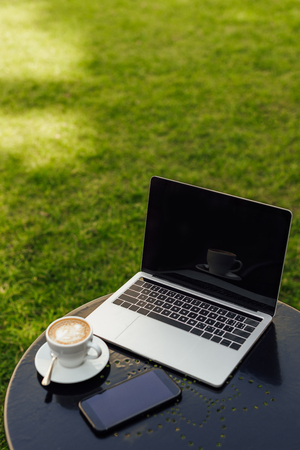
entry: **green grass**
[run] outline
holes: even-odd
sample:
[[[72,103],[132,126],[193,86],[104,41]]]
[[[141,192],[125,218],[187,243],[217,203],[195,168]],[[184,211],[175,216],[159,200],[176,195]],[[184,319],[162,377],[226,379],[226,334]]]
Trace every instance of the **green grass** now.
[[[300,310],[299,290],[300,182],[300,58],[300,9],[298,0],[233,0],[229,2],[218,0],[155,0],[151,1],[123,0],[3,0],[0,5],[0,246],[0,363],[1,405],[14,367],[23,353],[50,321],[95,298],[113,291],[138,270],[141,257],[149,182],[151,175],[158,175],[278,205],[293,210],[294,218],[280,298]],[[0,448],[7,449],[2,425]]]

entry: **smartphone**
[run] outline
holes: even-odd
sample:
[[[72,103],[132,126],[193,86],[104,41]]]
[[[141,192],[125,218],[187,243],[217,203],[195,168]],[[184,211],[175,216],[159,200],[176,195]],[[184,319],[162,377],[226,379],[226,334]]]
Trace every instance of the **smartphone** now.
[[[115,428],[121,424],[145,413],[157,407],[175,399],[181,395],[181,389],[167,374],[163,369],[152,369],[118,384],[86,399],[79,402],[79,408],[85,417],[96,432],[107,432]]]

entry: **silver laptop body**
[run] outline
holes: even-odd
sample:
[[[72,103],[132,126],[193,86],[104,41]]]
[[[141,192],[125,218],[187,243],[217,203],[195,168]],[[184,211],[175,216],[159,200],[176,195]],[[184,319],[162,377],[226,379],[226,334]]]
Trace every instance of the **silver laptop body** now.
[[[215,387],[220,387],[266,329],[275,315],[292,217],[291,212],[285,209],[154,176],[151,180],[141,270],[92,313],[88,317],[95,334],[107,341]]]

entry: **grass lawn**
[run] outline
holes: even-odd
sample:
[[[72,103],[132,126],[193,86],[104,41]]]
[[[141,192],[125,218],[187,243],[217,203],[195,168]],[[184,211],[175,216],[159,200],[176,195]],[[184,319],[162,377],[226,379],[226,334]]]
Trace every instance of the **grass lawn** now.
[[[0,119],[0,369],[1,421],[0,448],[7,449],[2,423],[3,405],[7,385],[15,366],[23,353],[51,321],[84,303],[115,290],[138,270],[141,258],[149,182],[152,175],[159,175],[292,209],[294,217],[280,299],[300,310],[300,280],[298,270],[300,243],[300,106],[300,6],[298,0],[230,0],[151,0],[3,0],[0,4],[0,82],[1,88]]]

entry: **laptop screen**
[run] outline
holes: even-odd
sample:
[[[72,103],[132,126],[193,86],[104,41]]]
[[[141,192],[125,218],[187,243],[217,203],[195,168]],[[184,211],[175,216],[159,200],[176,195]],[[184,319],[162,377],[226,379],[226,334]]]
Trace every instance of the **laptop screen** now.
[[[158,277],[206,294],[255,310],[260,310],[274,315],[279,291],[292,215],[290,211],[284,209],[178,182],[157,177],[153,177],[151,181],[142,265],[142,270]]]

